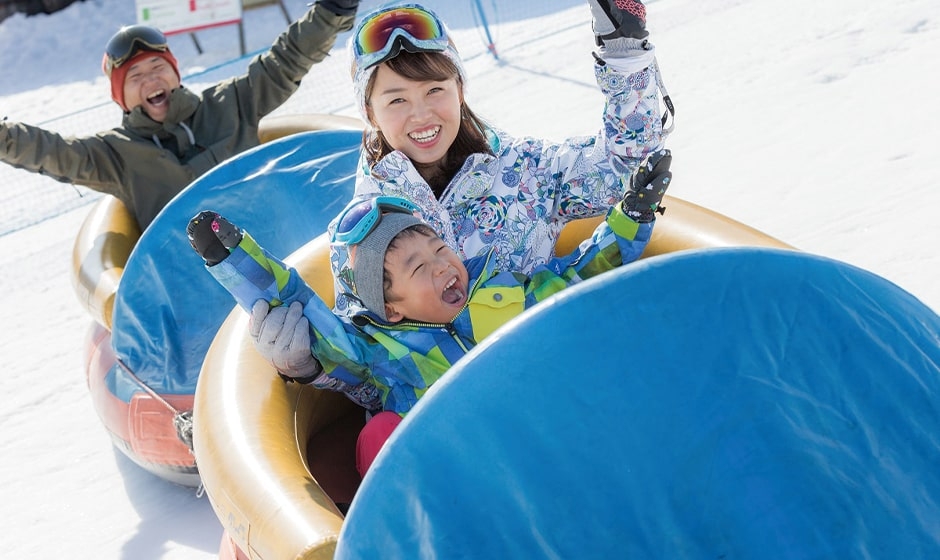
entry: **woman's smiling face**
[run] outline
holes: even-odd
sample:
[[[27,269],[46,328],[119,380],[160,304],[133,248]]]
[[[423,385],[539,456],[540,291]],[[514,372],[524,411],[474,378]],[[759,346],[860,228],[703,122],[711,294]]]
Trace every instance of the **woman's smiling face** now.
[[[461,90],[456,78],[439,81],[413,81],[396,73],[383,63],[377,67],[371,96],[368,100],[369,113],[373,126],[381,132],[391,147],[402,152],[416,164],[427,165],[434,164],[442,160],[457,136],[461,122]]]

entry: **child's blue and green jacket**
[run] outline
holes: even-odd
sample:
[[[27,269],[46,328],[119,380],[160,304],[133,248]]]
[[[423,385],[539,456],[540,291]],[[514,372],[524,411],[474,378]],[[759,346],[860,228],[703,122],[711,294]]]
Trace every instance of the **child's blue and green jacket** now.
[[[487,335],[529,307],[572,285],[639,258],[650,238],[653,224],[640,224],[627,217],[616,204],[591,236],[569,255],[554,258],[535,269],[531,275],[496,270],[493,252],[464,261],[469,273],[469,298],[462,311],[449,324],[432,324],[412,322],[386,323],[364,308],[355,309],[348,315],[338,315],[325,305],[295,270],[267,252],[245,232],[241,242],[226,259],[208,270],[235,298],[242,308],[249,310],[259,298],[276,305],[300,301],[311,326],[311,351],[322,365],[327,376],[351,387],[369,381],[379,389],[384,409],[404,415],[431,386],[458,360]]]

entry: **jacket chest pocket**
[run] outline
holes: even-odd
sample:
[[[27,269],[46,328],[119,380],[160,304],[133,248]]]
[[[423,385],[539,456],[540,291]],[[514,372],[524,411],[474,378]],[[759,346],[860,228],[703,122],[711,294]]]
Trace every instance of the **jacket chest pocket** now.
[[[521,288],[503,287],[486,287],[477,289],[468,305],[473,328],[474,339],[479,343],[484,338],[511,319],[524,311],[525,296]]]

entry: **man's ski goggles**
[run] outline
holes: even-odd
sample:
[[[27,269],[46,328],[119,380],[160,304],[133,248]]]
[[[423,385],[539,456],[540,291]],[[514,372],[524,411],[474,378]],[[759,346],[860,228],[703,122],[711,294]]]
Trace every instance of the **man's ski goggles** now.
[[[367,16],[360,24],[354,40],[354,51],[357,67],[362,71],[398,55],[403,48],[410,52],[442,52],[448,47],[449,41],[443,24],[434,14],[419,6],[410,4],[378,11]]]
[[[169,50],[168,44],[165,35],[157,29],[146,25],[135,25],[121,28],[109,41],[105,49],[105,57],[104,70],[106,75],[110,76],[113,70],[121,66],[141,51],[164,52]]]
[[[379,196],[360,201],[351,203],[341,212],[337,220],[337,226],[332,238],[332,242],[353,245],[361,243],[379,224],[384,214],[393,213],[415,214],[420,212],[419,207],[407,200],[402,198],[389,196]]]

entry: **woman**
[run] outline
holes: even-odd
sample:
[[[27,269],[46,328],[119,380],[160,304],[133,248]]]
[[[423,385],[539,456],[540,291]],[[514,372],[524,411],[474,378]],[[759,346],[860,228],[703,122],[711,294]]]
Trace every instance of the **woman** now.
[[[630,176],[647,155],[662,148],[666,134],[659,104],[672,106],[662,86],[653,46],[647,40],[644,5],[637,0],[589,0],[598,50],[594,55],[596,80],[607,98],[601,130],[593,137],[575,137],[559,143],[530,138],[515,138],[485,122],[468,107],[464,95],[467,79],[462,63],[445,26],[434,13],[416,4],[387,7],[363,16],[349,42],[353,82],[360,111],[368,125],[363,138],[363,149],[356,185],[356,195],[374,192],[406,198],[421,208],[422,216],[463,259],[481,255],[493,247],[498,268],[528,273],[551,258],[560,229],[571,220],[601,215],[623,198]],[[315,357],[310,354],[309,328],[299,305],[271,309],[260,299],[252,308],[250,332],[257,350],[286,377],[320,386],[325,381]],[[369,386],[336,387],[367,407],[373,406],[375,393]],[[336,307],[339,312],[354,312],[361,304],[338,293]]]

